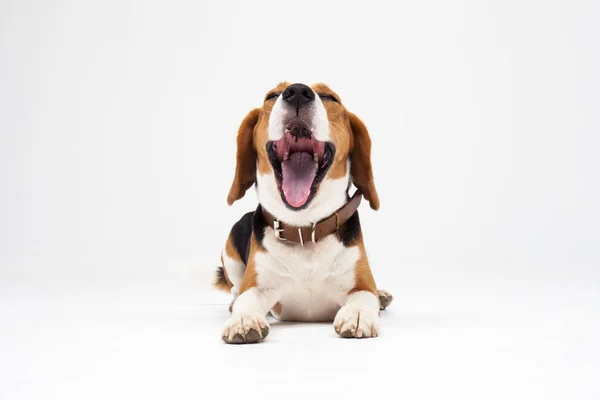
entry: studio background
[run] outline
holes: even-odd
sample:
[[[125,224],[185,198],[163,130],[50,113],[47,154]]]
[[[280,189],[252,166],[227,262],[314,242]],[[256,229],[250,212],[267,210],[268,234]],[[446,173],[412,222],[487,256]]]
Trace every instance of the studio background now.
[[[600,350],[596,339],[600,331],[600,161],[600,95],[600,4],[592,1],[218,2],[188,1],[4,1],[0,3],[0,350],[0,398],[88,398],[137,394],[185,398],[220,383],[239,396],[247,384],[269,394],[288,390],[292,382],[308,380],[292,393],[348,391],[345,368],[314,367],[321,357],[355,371],[371,370],[363,385],[350,391],[355,394],[393,392],[419,398],[482,395],[486,398],[597,398]],[[344,104],[367,124],[373,141],[372,162],[382,208],[376,213],[363,204],[360,213],[368,254],[378,285],[394,293],[395,302],[382,320],[382,336],[366,345],[335,340],[328,326],[273,327],[272,341],[250,350],[223,346],[219,340],[229,298],[209,287],[230,227],[244,213],[257,207],[254,189],[230,208],[225,201],[233,176],[237,127],[248,111],[261,105],[265,92],[283,80],[306,83],[325,82],[340,95]],[[270,366],[274,385],[264,375],[239,377],[230,371],[263,363]],[[388,362],[396,367],[375,373],[377,365]]]

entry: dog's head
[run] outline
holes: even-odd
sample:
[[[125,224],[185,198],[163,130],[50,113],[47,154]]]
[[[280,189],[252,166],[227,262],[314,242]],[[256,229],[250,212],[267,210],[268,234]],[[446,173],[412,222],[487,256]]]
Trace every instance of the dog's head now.
[[[263,107],[252,110],[241,123],[237,139],[237,162],[235,176],[228,197],[229,204],[243,197],[247,189],[255,182],[260,203],[270,212],[283,220],[302,224],[315,221],[332,213],[345,202],[350,181],[361,190],[373,209],[379,209],[379,200],[374,184],[370,156],[371,143],[367,129],[358,117],[345,109],[339,96],[324,84],[316,84],[311,87],[301,84],[281,83],[265,95]]]

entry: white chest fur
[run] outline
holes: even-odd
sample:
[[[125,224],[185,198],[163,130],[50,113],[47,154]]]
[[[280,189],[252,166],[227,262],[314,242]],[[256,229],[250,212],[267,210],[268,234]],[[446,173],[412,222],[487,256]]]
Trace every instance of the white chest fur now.
[[[263,242],[267,252],[256,252],[255,257],[259,287],[273,289],[278,293],[279,313],[275,313],[275,317],[282,320],[311,321],[331,321],[339,309],[345,302],[349,292],[355,285],[355,265],[360,256],[359,247],[346,247],[333,235],[328,236],[316,243],[307,243],[303,246],[296,244],[288,244],[275,239],[272,228],[267,228]]]

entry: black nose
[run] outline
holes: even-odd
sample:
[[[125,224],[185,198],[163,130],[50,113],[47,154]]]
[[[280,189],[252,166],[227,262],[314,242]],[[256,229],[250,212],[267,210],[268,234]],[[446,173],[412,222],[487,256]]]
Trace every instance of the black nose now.
[[[306,85],[297,83],[289,86],[285,90],[282,95],[283,99],[298,110],[303,106],[308,103],[315,100],[315,95],[312,89]]]

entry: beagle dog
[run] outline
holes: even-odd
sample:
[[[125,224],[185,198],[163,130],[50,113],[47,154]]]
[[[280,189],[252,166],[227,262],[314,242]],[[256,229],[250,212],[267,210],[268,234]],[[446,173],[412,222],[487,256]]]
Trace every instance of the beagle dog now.
[[[357,116],[345,109],[338,95],[322,82],[311,86],[283,82],[267,93],[261,108],[254,109],[244,118],[238,131],[235,175],[227,199],[229,206],[241,198],[254,183],[259,203],[257,209],[244,215],[232,228],[221,255],[222,267],[218,267],[215,286],[232,294],[231,314],[221,336],[226,343],[239,344],[260,342],[269,334],[269,325],[266,315],[270,312],[275,319],[287,321],[333,321],[334,330],[342,337],[365,338],[378,336],[379,312],[393,300],[390,294],[377,288],[369,266],[357,209],[363,196],[374,210],[379,209],[379,199],[374,183],[370,158],[371,143],[367,128]],[[350,196],[351,182],[358,189]]]

